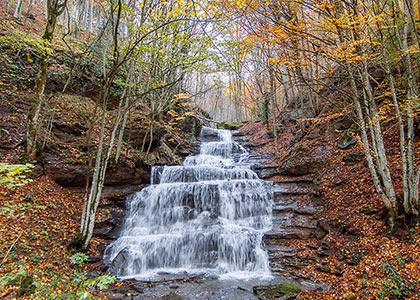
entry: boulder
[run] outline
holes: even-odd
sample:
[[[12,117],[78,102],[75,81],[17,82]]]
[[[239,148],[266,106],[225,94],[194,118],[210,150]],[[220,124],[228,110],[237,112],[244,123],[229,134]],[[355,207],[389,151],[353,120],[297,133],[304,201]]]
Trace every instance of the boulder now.
[[[200,140],[203,142],[208,142],[217,141],[219,140],[219,136],[217,130],[207,127],[203,127],[200,134]]]
[[[131,258],[130,254],[128,250],[125,249],[118,253],[112,262],[109,269],[110,273],[116,274],[120,274],[122,276],[127,275],[127,269],[131,260]]]
[[[243,124],[239,122],[221,122],[217,124],[217,128],[220,129],[237,130],[239,130],[242,126]]]
[[[163,300],[183,300],[183,298],[175,293],[173,292],[170,293],[166,295],[161,298]]]
[[[298,294],[301,290],[301,289],[294,285],[289,283],[283,283],[281,284],[270,285],[260,286],[254,286],[253,289],[254,294],[260,299],[266,300],[267,299],[278,299],[286,295],[294,295]]]
[[[355,139],[351,134],[349,130],[347,130],[343,135],[338,143],[338,148],[343,149],[348,149],[357,143]]]

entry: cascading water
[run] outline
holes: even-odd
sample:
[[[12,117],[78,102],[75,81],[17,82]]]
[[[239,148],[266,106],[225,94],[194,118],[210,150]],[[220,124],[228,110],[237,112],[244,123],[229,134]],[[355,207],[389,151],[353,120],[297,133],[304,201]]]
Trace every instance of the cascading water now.
[[[203,127],[201,134],[201,147],[199,155],[187,157],[182,166],[153,167],[152,172],[152,185],[133,195],[128,200],[128,207],[126,219],[120,237],[107,247],[103,260],[111,265],[111,271],[122,278],[149,279],[157,276],[161,273],[204,273],[216,275],[222,278],[253,278],[270,277],[270,272],[267,253],[263,250],[262,239],[263,233],[271,229],[271,219],[273,191],[271,183],[262,181],[246,164],[248,153],[240,144],[233,142],[231,132],[227,130],[219,130]]]

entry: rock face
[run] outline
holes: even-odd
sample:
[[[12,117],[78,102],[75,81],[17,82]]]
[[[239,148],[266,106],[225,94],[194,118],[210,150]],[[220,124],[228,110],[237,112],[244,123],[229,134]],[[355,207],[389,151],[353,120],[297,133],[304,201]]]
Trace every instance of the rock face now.
[[[147,128],[139,127],[135,127],[127,129],[124,135],[124,141],[131,145],[132,147],[137,148],[141,148],[144,142],[146,149],[152,141],[152,147],[156,147],[161,139],[167,132],[163,129],[153,129],[153,135],[151,136],[149,131]]]
[[[356,144],[356,140],[354,138],[351,134],[350,131],[346,131],[343,135],[338,143],[338,148],[343,149],[348,149],[352,146]]]
[[[278,175],[280,174],[279,169],[279,165],[254,165],[252,168],[253,171],[257,174],[259,178],[264,179],[270,178],[276,175]]]
[[[319,193],[313,179],[307,175],[318,173],[327,163],[328,159],[325,155],[332,151],[332,147],[323,145],[313,149],[308,149],[298,146],[290,152],[292,153],[282,166],[276,165],[263,165],[268,158],[254,152],[254,164],[252,168],[260,178],[270,178],[277,175],[282,176],[281,180],[273,181],[274,189],[274,201],[272,209],[272,218],[273,225],[271,230],[264,235],[264,241],[267,248],[272,274],[293,280],[297,279],[301,283],[308,279],[296,273],[296,269],[301,268],[319,259],[319,257],[312,257],[300,253],[306,250],[285,245],[292,240],[321,239],[325,237],[326,233],[320,225],[316,215],[323,210]],[[270,297],[274,299],[294,299],[278,292],[277,288],[271,289],[264,287],[259,293],[263,290],[273,291],[277,294]],[[310,283],[305,289],[313,289],[324,288]],[[261,294],[259,299],[270,299],[265,296]]]
[[[327,161],[326,157],[318,156],[310,156],[306,157],[301,157],[296,159],[292,158],[286,161],[281,168],[282,173],[286,175],[295,176],[299,176],[317,173],[319,171],[323,168]]]
[[[88,166],[83,164],[63,164],[59,162],[56,156],[50,153],[45,153],[43,158],[44,172],[53,180],[60,185],[69,188],[74,191],[82,190],[86,184],[86,178],[92,176],[93,170],[88,168]],[[105,188],[110,192],[110,187],[115,186],[117,191],[121,187],[127,188],[127,185],[136,186],[137,190],[139,185],[149,183],[150,177],[150,167],[146,165],[142,165],[142,166],[134,168],[126,166],[113,166],[108,169],[106,178],[105,179]]]
[[[295,269],[305,265],[312,261],[313,258],[303,257],[298,254],[298,249],[284,246],[285,242],[295,239],[308,239],[317,236],[318,224],[315,214],[323,209],[322,206],[316,204],[314,200],[316,196],[313,183],[309,180],[303,182],[292,177],[287,180],[274,182],[273,229],[264,235],[264,240],[268,248],[271,269],[274,274],[279,274],[288,278],[294,278],[293,272]]]

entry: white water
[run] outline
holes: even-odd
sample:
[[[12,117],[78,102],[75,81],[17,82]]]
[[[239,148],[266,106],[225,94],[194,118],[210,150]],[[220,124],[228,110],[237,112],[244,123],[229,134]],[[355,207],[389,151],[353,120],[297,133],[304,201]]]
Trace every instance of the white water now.
[[[128,208],[124,226],[119,238],[107,247],[103,259],[111,265],[111,271],[123,279],[133,278],[141,280],[154,278],[162,274],[172,273],[176,274],[185,272],[189,274],[206,273],[222,278],[231,278],[244,279],[270,277],[270,272],[267,254],[262,245],[262,234],[271,229],[271,217],[273,192],[271,183],[262,181],[246,164],[248,153],[242,146],[232,140],[230,131],[213,129],[204,127],[201,135],[202,143],[199,155],[187,157],[182,166],[174,166],[156,167],[152,169],[152,185],[133,195],[128,200]]]

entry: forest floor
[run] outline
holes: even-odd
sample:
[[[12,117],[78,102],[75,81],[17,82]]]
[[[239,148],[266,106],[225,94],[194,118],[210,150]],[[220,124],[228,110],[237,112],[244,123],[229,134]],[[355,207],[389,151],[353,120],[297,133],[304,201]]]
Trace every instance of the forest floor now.
[[[90,164],[98,142],[99,124],[94,125],[88,151],[82,143],[90,119],[95,118],[92,113],[95,105],[94,100],[84,95],[52,93],[48,97],[43,110],[44,126],[39,135],[41,154],[35,168],[25,176],[32,180],[23,185],[0,183],[0,299],[41,299],[86,299],[90,296],[106,300],[106,295],[100,291],[109,280],[98,258],[100,254],[98,247],[102,247],[107,241],[94,237],[91,241],[88,251],[83,255],[67,247],[75,238],[79,230],[83,196],[73,193],[54,182],[45,172],[45,165],[49,163],[47,154],[55,156],[54,167],[84,168]],[[0,64],[0,164],[26,164],[24,151],[27,113],[32,93],[32,85],[37,68],[37,47],[45,21],[42,11],[34,7],[30,16],[17,19],[5,13],[4,3],[0,2],[0,49],[2,53]],[[188,125],[183,112],[201,114],[200,110],[185,99],[174,99],[171,108],[171,113],[152,123],[159,129],[148,157],[129,143],[123,143],[120,162],[114,167],[131,168],[146,167],[153,163],[175,163],[180,160],[180,151],[189,151],[196,142],[190,129],[182,128],[178,125]],[[142,111],[133,112],[127,125],[146,132],[149,125]],[[54,46],[56,57],[66,58],[65,47],[58,27]],[[67,77],[68,65],[58,60],[48,70],[55,74],[60,72]],[[101,208],[97,216],[97,223],[110,218],[110,212]],[[116,112],[110,112],[106,120],[111,124]],[[1,168],[0,180],[8,176],[8,172]],[[85,42],[93,38],[82,32],[81,36]],[[108,199],[103,199],[100,207],[108,203]],[[121,283],[111,284],[111,289],[118,287]],[[99,116],[103,110],[99,107],[97,111]],[[111,125],[105,129],[110,132]],[[72,43],[78,42],[70,38]],[[47,82],[47,89],[51,89]]]
[[[331,229],[324,240],[333,245],[331,254],[297,271],[313,280],[325,283],[330,287],[329,291],[301,293],[298,299],[420,299],[420,224],[399,224],[398,230],[393,235],[387,236],[385,221],[385,208],[374,190],[365,161],[351,166],[343,163],[343,157],[349,153],[363,152],[359,142],[349,150],[339,150],[336,146],[341,134],[334,131],[328,131],[325,135],[312,139],[303,138],[300,144],[309,151],[321,145],[330,145],[336,150],[329,153],[329,163],[317,176],[316,183],[323,196],[325,210],[316,217]],[[87,292],[99,298],[107,298],[99,289],[101,283],[92,279],[104,274],[97,263],[78,264],[74,253],[66,247],[77,234],[81,214],[82,196],[71,193],[45,176],[35,176],[34,180],[22,186],[7,187],[4,183],[0,187],[0,299],[15,299],[18,293],[28,294],[35,289],[37,294],[25,295],[19,299],[79,299]],[[34,62],[27,47],[25,51],[12,52],[17,55],[6,58],[8,62],[0,66],[1,73],[0,84],[1,145],[17,146],[0,151],[0,162],[16,163],[23,162],[21,144],[25,131],[26,109],[15,109],[27,106],[31,93],[23,84],[28,81],[25,76],[33,76]],[[40,32],[43,23],[41,13],[34,9],[34,17],[16,20],[0,16],[0,38],[3,47],[10,37],[7,33],[12,29],[26,46],[35,44],[32,37]],[[91,109],[93,104],[89,99],[66,95],[67,103],[61,98],[55,99],[57,117],[64,122],[70,122],[69,118]],[[260,122],[247,124],[243,129],[257,144],[265,144],[259,151],[271,153],[274,158],[274,140],[268,133],[266,126]],[[392,166],[392,173],[398,181],[399,176],[398,143],[391,117],[389,123],[385,122],[388,153]],[[296,134],[291,128],[285,127],[279,134],[279,158],[273,159],[272,164],[283,164],[291,154],[287,146]],[[67,163],[88,159],[71,145],[61,144]],[[315,248],[311,250],[311,244],[320,242],[310,239],[294,243],[292,246],[307,248],[307,256],[317,256]],[[94,237],[87,255],[92,258],[98,255],[97,246],[103,242]],[[16,59],[22,64],[9,68],[10,59]],[[125,148],[128,161],[136,152]],[[183,141],[187,136],[177,135],[176,139]],[[56,45],[65,48],[59,39]],[[401,194],[401,183],[396,190]],[[21,39],[24,33],[30,39]],[[325,116],[324,122],[328,123],[329,117]],[[418,139],[415,148],[420,149]],[[0,9],[5,10],[1,2]],[[70,110],[74,115],[66,114]]]
[[[328,230],[328,234],[321,240],[312,239],[288,242],[284,245],[307,249],[301,255],[316,258],[314,262],[295,270],[302,276],[318,282],[325,283],[330,289],[325,291],[301,293],[298,299],[420,299],[420,223],[410,224],[400,223],[393,234],[387,235],[386,218],[386,209],[376,193],[364,157],[358,164],[348,165],[343,162],[343,158],[350,153],[357,155],[364,152],[360,141],[348,150],[340,150],[337,145],[343,133],[333,129],[333,119],[341,114],[332,114],[305,123],[309,126],[304,137],[293,148],[306,150],[295,153],[290,149],[290,143],[296,135],[296,126],[279,126],[278,155],[276,159],[274,138],[270,135],[265,125],[261,122],[247,124],[242,129],[254,143],[265,145],[255,150],[271,154],[273,160],[269,163],[281,166],[295,155],[301,159],[319,147],[329,147],[333,150],[328,152],[328,163],[316,176],[314,182],[321,194],[324,210],[316,215],[319,224]],[[399,150],[398,138],[392,114],[384,121],[387,152],[393,177],[397,183],[396,187],[397,193],[401,194],[401,181],[398,156]],[[317,246],[323,243],[329,245],[330,251],[321,258],[317,253]],[[420,149],[420,141],[416,139],[416,149]],[[282,178],[278,176],[272,180],[278,180]],[[322,128],[328,129],[323,133]],[[420,153],[417,153],[418,162]]]

